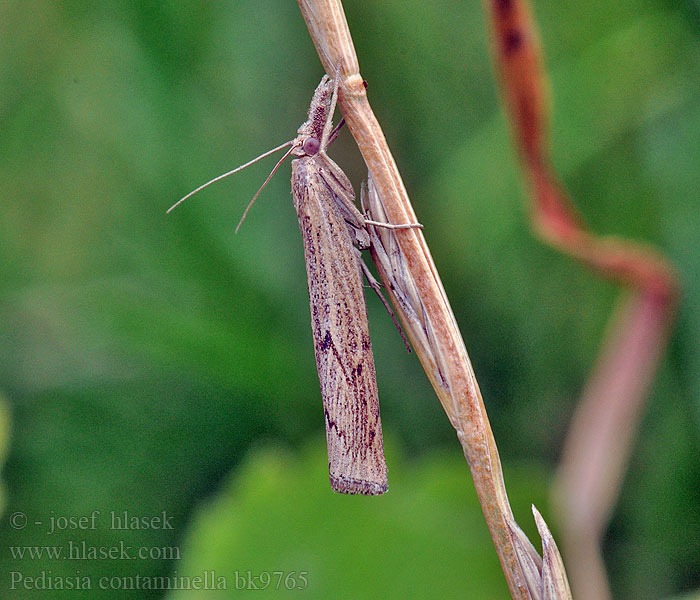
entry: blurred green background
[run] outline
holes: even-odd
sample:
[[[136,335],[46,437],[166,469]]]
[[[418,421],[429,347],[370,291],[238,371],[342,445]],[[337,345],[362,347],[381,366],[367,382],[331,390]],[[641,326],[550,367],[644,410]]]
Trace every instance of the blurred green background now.
[[[321,405],[311,341],[303,257],[285,165],[260,197],[238,236],[232,232],[244,208],[274,162],[273,158],[213,187],[166,216],[165,209],[195,186],[294,136],[322,70],[295,2],[278,0],[196,1],[5,1],[0,6],[0,424],[3,470],[0,564],[0,596],[33,599],[59,596],[41,585],[92,587],[62,593],[75,598],[200,598],[234,596],[251,575],[272,581],[255,596],[501,598],[508,596],[458,443],[414,356],[407,354],[377,298],[368,299],[389,466],[390,494],[376,499],[335,496],[328,486]],[[568,421],[620,291],[532,239],[523,194],[492,70],[480,3],[405,0],[376,3],[347,0],[345,6],[373,106],[395,155],[463,333],[492,421],[517,519],[534,540],[530,502],[550,516],[547,494]],[[553,87],[553,161],[592,228],[658,244],[677,265],[685,286],[680,316],[653,391],[604,549],[616,598],[661,598],[700,586],[700,478],[698,428],[700,388],[700,9],[698,3],[666,0],[573,3],[539,0],[535,4]],[[168,592],[161,589],[122,589],[159,576],[205,574],[227,578],[228,592]],[[142,557],[66,559],[22,547],[67,548],[69,546],[146,548]],[[330,152],[357,187],[367,171],[347,131]],[[161,517],[144,528],[114,529],[110,517]]]

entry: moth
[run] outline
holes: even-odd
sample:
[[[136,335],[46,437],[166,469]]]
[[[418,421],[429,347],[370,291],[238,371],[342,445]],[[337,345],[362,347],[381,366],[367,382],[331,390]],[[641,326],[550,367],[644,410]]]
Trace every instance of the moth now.
[[[333,130],[332,117],[337,103],[338,79],[324,75],[311,100],[307,120],[300,126],[294,139],[225,174],[216,177],[184,197],[169,210],[208,185],[240,170],[282,148],[290,146],[246,208],[236,231],[255,200],[282,162],[292,153],[292,195],[304,246],[314,349],[324,410],[330,481],[333,491],[351,494],[379,495],[387,491],[387,478],[375,370],[368,325],[362,278],[363,271],[376,291],[379,285],[361,260],[360,250],[371,246],[367,225],[407,228],[420,224],[391,226],[367,220],[355,206],[353,188],[348,178],[326,152],[343,122]]]
[[[352,185],[342,170],[326,153],[332,130],[332,118],[337,98],[337,83],[326,75],[316,89],[309,108],[308,119],[299,129],[292,152],[297,158],[292,161],[292,194],[304,247],[314,348],[324,408],[330,480],[333,489],[341,493],[382,494],[388,489],[375,370],[368,325],[362,278],[363,264],[357,248],[368,248],[369,238],[363,216],[355,206]]]

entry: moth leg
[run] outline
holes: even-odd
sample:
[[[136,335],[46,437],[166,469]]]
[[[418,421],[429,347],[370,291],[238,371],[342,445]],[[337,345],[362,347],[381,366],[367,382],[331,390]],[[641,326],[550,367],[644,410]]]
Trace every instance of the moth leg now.
[[[337,93],[339,84],[341,59],[339,59],[336,67],[336,71],[334,79],[334,94],[331,103],[329,121],[332,121],[332,117],[334,112],[337,100]],[[325,145],[322,144],[321,148],[326,148],[332,144],[338,136],[341,129],[345,123],[345,119],[343,116],[336,126],[330,132],[326,140]],[[326,127],[324,127],[323,137],[325,137]],[[330,125],[327,122],[326,126],[330,129]]]
[[[381,291],[382,284],[376,280],[362,259],[360,251],[356,249],[358,260],[369,285],[375,292],[384,306],[397,329],[409,353],[411,352],[410,344],[404,334],[403,330],[394,313],[390,305],[384,296]]]
[[[344,116],[333,129],[330,134],[328,139],[327,146],[330,146],[335,140],[338,136],[342,127],[344,126],[345,122]]]
[[[423,225],[419,223],[399,224],[395,224],[373,220],[367,217],[371,216],[370,206],[378,206],[382,216],[384,213],[384,209],[373,181],[371,170],[368,174],[368,181],[362,183],[361,192],[361,206],[364,213],[362,216],[365,224],[392,230],[403,229],[410,229],[414,228],[423,229]]]
[[[333,80],[333,91],[329,108],[327,120],[324,126],[320,143],[321,152],[324,152],[329,144],[329,139],[333,128],[332,121],[333,115],[336,107],[337,101],[339,84],[341,59],[339,59],[336,67],[336,71]]]
[[[411,228],[423,229],[423,225],[419,223],[399,224],[384,223],[365,218],[364,220],[365,224],[372,225],[376,227],[382,227],[388,229],[394,230],[399,229],[413,229]]]

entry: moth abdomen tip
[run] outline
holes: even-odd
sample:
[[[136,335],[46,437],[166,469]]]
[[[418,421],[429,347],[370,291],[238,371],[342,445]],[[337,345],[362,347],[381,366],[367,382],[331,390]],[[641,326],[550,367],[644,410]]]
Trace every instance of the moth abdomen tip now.
[[[380,495],[388,492],[388,486],[386,480],[382,481],[371,481],[364,479],[349,478],[340,476],[340,477],[331,475],[330,480],[331,486],[333,490],[339,493],[354,495]]]

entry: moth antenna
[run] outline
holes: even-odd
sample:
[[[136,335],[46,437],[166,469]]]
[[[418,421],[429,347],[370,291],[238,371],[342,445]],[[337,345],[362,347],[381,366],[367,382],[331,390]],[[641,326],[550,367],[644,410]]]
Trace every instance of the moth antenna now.
[[[282,163],[293,151],[298,145],[292,145],[292,146],[282,157],[276,164],[264,182],[253,197],[247,206],[234,232],[237,233],[246,217],[248,212],[259,195],[266,186]],[[294,140],[289,143],[293,144]]]
[[[235,173],[276,152],[287,146],[293,144],[294,140],[291,140],[279,146],[264,153],[242,165],[230,171],[216,177],[201,185],[180,199],[165,212],[168,214],[186,200],[197,193],[210,185]],[[289,154],[290,151],[286,153],[282,160]]]

